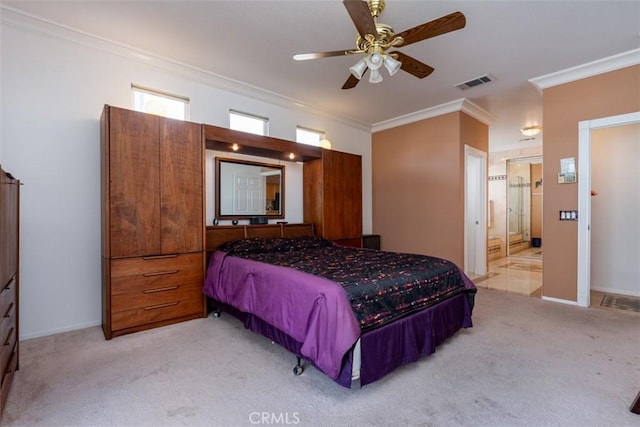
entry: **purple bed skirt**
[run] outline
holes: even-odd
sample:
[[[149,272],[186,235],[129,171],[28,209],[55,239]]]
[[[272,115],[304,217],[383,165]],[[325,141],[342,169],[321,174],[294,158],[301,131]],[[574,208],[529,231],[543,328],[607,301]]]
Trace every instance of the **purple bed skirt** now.
[[[414,362],[423,357],[435,352],[435,348],[462,328],[472,327],[471,313],[472,309],[467,295],[463,293],[454,296],[435,305],[366,333],[361,336],[361,353],[360,386],[370,384],[402,365]],[[299,357],[302,344],[258,317],[249,313],[245,313],[225,304],[210,300],[212,305],[240,319],[247,329],[262,335],[279,344]],[[352,380],[353,348],[344,358],[339,376],[334,380],[341,385],[350,389]]]

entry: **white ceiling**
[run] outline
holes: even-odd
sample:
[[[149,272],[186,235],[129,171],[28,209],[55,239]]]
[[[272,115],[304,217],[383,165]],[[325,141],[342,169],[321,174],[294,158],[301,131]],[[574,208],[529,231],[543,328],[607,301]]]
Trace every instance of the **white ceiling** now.
[[[401,71],[391,78],[383,71],[384,82],[374,85],[363,79],[355,89],[342,90],[341,86],[349,75],[348,68],[360,58],[354,55],[295,62],[291,57],[297,53],[319,52],[355,48],[356,30],[340,0],[223,1],[2,1],[2,5],[162,57],[167,58],[280,94],[306,105],[372,125],[407,114],[465,98],[497,117],[491,129],[491,152],[516,143],[523,138],[518,131],[523,125],[542,124],[541,95],[527,80],[635,49],[640,46],[640,1],[515,1],[415,1],[389,0],[379,20],[399,32],[456,11],[464,13],[468,22],[465,28],[399,49],[436,69],[430,76],[420,79]],[[453,85],[488,73],[495,77],[495,82],[463,91]]]

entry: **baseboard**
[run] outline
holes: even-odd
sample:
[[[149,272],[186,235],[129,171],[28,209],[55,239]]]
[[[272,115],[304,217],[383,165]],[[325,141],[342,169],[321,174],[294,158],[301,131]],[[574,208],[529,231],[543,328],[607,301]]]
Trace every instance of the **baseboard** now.
[[[640,297],[640,291],[636,291],[636,292],[628,290],[629,289],[621,290],[623,289],[602,288],[592,287],[591,290],[600,292],[608,294],[614,294],[618,295],[627,296]]]
[[[80,324],[71,326],[32,333],[24,334],[20,334],[19,339],[21,341],[30,339],[43,337],[76,330],[84,329],[101,325],[101,321],[89,322],[85,324]]]

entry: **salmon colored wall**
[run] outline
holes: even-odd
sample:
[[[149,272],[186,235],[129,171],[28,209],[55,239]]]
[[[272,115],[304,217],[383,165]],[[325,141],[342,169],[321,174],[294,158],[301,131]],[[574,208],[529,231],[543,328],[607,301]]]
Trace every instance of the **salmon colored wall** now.
[[[374,133],[372,139],[373,232],[381,235],[381,245],[384,250],[426,254],[446,258],[463,267],[464,249],[464,141],[482,151],[488,151],[488,127],[482,123],[461,112],[456,112]]]
[[[464,146],[465,144],[484,152],[488,152],[488,126],[483,123],[464,113],[458,113],[460,117],[461,138],[460,138],[462,154],[464,157]]]
[[[561,158],[575,157],[577,171],[578,167],[578,122],[633,112],[640,111],[640,66],[634,66],[550,88],[543,90],[543,108],[544,140],[543,147],[544,167],[543,176],[544,188],[543,205],[544,243],[543,296],[571,301],[577,301],[577,221],[559,221],[559,210],[578,210],[578,184],[557,184]]]

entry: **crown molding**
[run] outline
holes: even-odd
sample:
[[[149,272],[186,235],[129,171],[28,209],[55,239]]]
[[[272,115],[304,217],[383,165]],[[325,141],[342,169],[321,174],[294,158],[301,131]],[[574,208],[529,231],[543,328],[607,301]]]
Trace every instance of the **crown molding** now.
[[[372,127],[372,133],[408,124],[454,112],[461,111],[480,121],[485,124],[490,125],[496,121],[496,117],[467,99],[462,98],[447,103],[421,110],[391,119],[376,123]]]
[[[624,68],[640,64],[640,48],[625,52],[570,68],[530,79],[528,81],[540,90],[575,81]]]
[[[479,121],[489,126],[494,123],[497,119],[497,117],[489,112],[480,107],[476,104],[472,102],[467,99],[463,99],[463,102],[461,107],[461,111],[465,113]]]
[[[82,45],[86,47],[133,60],[209,86],[289,109],[328,118],[352,127],[369,132],[371,131],[371,124],[352,118],[336,115],[308,104],[296,99],[287,97],[277,93],[233,79],[187,64],[154,54],[128,45],[104,38],[3,5],[0,5],[0,20],[1,24],[38,34]]]

